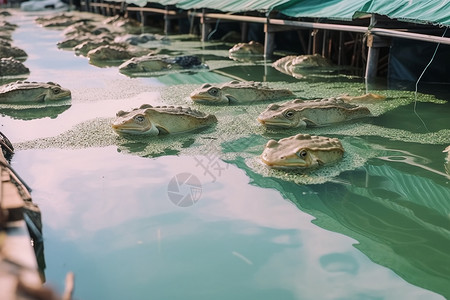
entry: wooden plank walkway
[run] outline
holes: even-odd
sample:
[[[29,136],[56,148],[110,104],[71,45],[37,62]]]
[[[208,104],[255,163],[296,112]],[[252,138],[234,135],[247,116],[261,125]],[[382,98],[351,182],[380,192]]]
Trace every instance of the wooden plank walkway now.
[[[66,279],[66,291],[62,296],[58,296],[53,290],[47,287],[43,286],[44,276],[40,273],[34,249],[31,243],[31,237],[24,216],[24,212],[27,206],[32,206],[34,213],[40,217],[40,212],[38,208],[31,203],[32,199],[29,191],[19,178],[10,167],[0,148],[0,262],[0,299],[4,300],[29,299],[43,299],[50,300],[57,299],[70,300],[72,296],[74,278],[72,273],[69,273]]]

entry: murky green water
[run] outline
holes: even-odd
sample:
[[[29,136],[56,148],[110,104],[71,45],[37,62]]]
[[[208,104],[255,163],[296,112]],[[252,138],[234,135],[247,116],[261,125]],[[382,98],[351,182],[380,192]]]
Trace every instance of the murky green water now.
[[[20,26],[13,35],[15,44],[30,54],[25,64],[31,71],[28,81],[54,81],[72,90],[72,101],[56,107],[1,106],[1,131],[7,135],[17,149],[12,161],[13,167],[33,189],[33,199],[43,212],[47,282],[61,291],[65,273],[72,270],[76,276],[75,299],[442,299],[450,296],[450,179],[446,171],[443,149],[450,144],[449,99],[404,91],[376,90],[389,98],[385,103],[369,105],[376,117],[332,127],[309,129],[304,132],[341,138],[346,151],[343,162],[305,174],[295,174],[269,170],[257,158],[267,140],[292,135],[296,131],[280,132],[263,130],[254,119],[268,104],[213,107],[194,104],[188,98],[189,93],[204,82],[224,82],[236,79],[267,81],[274,87],[286,86],[302,97],[308,98],[333,96],[348,93],[358,95],[366,90],[362,78],[324,73],[299,80],[280,73],[263,62],[233,62],[226,57],[229,45],[195,42],[176,36],[165,52],[202,55],[211,71],[160,74],[146,78],[130,78],[119,73],[116,66],[98,68],[72,52],[57,49],[56,43],[64,38],[62,32],[38,27],[33,21],[35,16],[17,12],[11,20]],[[220,121],[215,127],[184,135],[132,139],[116,136],[108,124],[118,110],[128,110],[144,103],[188,105],[216,115]],[[175,179],[186,180],[183,174],[195,176],[199,181],[192,191],[185,185],[177,186]],[[194,193],[183,202],[177,197]]]

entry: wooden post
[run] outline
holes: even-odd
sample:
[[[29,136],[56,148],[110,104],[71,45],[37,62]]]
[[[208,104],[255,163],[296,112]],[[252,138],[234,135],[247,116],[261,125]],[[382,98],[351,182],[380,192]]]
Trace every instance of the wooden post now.
[[[99,0],[95,0],[93,1],[94,3],[94,11],[92,11],[96,14],[100,14],[99,9],[100,8],[96,5],[95,4],[99,3]]]
[[[104,6],[105,2],[102,0],[100,0],[100,2],[102,5],[100,9],[102,15],[105,16],[106,16],[106,7]]]
[[[327,30],[323,30],[322,43],[322,56],[325,57],[326,57],[326,52],[327,46],[326,48],[327,35],[328,31]]]
[[[202,15],[200,19],[201,25],[201,41],[203,42],[207,40],[207,27],[205,15],[205,9],[202,9]]]
[[[139,11],[140,15],[141,26],[145,26],[146,25],[145,22],[145,15],[143,10],[141,10]]]
[[[165,7],[164,22],[164,32],[166,35],[170,33],[171,23],[171,19],[169,15],[169,7],[167,6]]]
[[[343,46],[343,33],[341,30],[339,33],[339,38],[338,55],[338,65],[342,65]]]
[[[267,58],[268,58],[272,57],[274,49],[275,43],[275,32],[271,31],[268,23],[266,24],[264,24],[265,40],[264,45],[264,57]]]
[[[192,34],[196,33],[195,32],[194,25],[195,27],[195,17],[192,15],[190,15],[190,11],[188,11],[187,14],[190,25],[189,33]]]
[[[248,42],[246,41],[250,42],[246,39],[248,39],[248,22],[242,22],[241,25],[241,42]]]
[[[308,48],[306,53],[304,54],[308,54],[308,55],[312,53],[312,45],[313,43],[312,38],[313,34],[311,33],[314,31],[310,30],[309,29],[308,44]]]
[[[319,52],[319,45],[318,36],[319,30],[317,29],[313,29],[311,33],[312,37],[312,53],[310,54],[315,54]]]
[[[374,46],[374,37],[369,31],[367,35],[367,41],[366,41],[368,49],[367,59],[366,64],[365,79],[366,85],[367,85],[373,82],[377,74],[377,70],[379,53],[379,48]],[[370,20],[369,30],[375,27],[377,21],[375,16],[376,15],[372,14]]]
[[[365,79],[368,83],[372,82],[375,77],[376,77],[378,64],[379,53],[379,49],[378,47],[374,47],[373,43],[374,37],[373,35],[369,34],[367,38],[368,53],[366,66]]]

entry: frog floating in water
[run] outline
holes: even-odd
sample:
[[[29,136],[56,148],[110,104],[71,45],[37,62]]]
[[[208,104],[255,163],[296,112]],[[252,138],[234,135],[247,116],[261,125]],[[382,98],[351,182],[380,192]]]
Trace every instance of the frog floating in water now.
[[[87,56],[90,60],[99,61],[127,60],[132,58],[136,56],[147,55],[154,52],[152,50],[133,46],[130,46],[125,48],[121,46],[112,44],[114,45],[103,45],[91,50],[87,52]]]
[[[126,74],[147,73],[169,70],[196,69],[209,68],[204,64],[202,63],[199,57],[195,56],[180,56],[172,57],[165,55],[146,55],[139,57],[134,57],[126,61],[119,66],[119,71]]]
[[[130,134],[149,135],[170,134],[184,132],[193,130],[211,125],[217,122],[217,118],[213,115],[208,114],[189,108],[169,106],[153,106],[145,104],[138,108],[128,112],[120,111],[116,114],[116,118],[111,125],[114,130],[120,134]]]
[[[359,106],[347,103],[342,100],[335,98],[327,98],[316,100],[304,100],[298,99],[281,104],[270,104],[265,111],[260,114],[257,119],[260,123],[266,127],[287,128],[301,128],[322,126],[345,121],[360,118],[371,116],[371,113],[367,107]]]
[[[260,43],[253,41],[248,42],[250,43],[239,43],[235,45],[229,50],[229,54],[232,55],[263,55],[264,53],[264,46]]]
[[[66,99],[71,97],[71,92],[67,89],[62,87],[58,84],[51,82],[46,83],[42,82],[16,81],[16,82],[7,84],[0,87],[0,103],[26,103],[47,102],[51,102]]]
[[[336,138],[331,138],[320,136],[312,136],[308,134],[297,134],[297,135],[281,139],[278,141],[272,140],[268,141],[261,156],[261,161],[272,168],[287,169],[300,169],[315,168],[324,165],[334,163],[342,159],[344,153],[344,149],[340,141]]]
[[[329,60],[318,54],[312,55],[288,56],[279,59],[272,64],[272,67],[285,74],[292,76],[296,78],[300,78],[304,77],[304,73],[316,72],[320,68],[324,68],[334,66]]]
[[[292,96],[293,94],[290,90],[284,89],[276,89],[270,88],[259,82],[248,81],[250,82],[242,81],[232,81],[224,84],[210,84],[208,83],[204,84],[198,89],[192,92],[190,96],[192,100],[196,102],[213,104],[218,103],[246,103],[279,99]]]
[[[262,59],[264,54],[264,45],[258,42],[254,41],[250,41],[249,43],[239,43],[235,45],[230,49],[229,50],[229,58],[230,58],[237,61],[251,61],[257,59]]]

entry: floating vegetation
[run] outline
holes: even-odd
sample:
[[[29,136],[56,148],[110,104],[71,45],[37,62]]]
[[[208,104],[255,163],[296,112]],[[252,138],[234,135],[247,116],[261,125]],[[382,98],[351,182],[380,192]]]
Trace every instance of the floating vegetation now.
[[[389,128],[368,123],[364,121],[353,121],[337,125],[313,128],[278,131],[267,130],[256,121],[256,117],[269,103],[265,103],[246,106],[203,106],[193,103],[188,96],[191,91],[199,85],[194,84],[178,85],[176,89],[163,86],[156,87],[152,90],[161,92],[161,101],[168,105],[186,105],[195,108],[201,108],[204,112],[216,115],[219,123],[212,128],[187,133],[155,137],[133,137],[119,136],[112,131],[110,124],[113,118],[98,118],[77,124],[71,129],[57,136],[33,140],[16,145],[17,149],[42,148],[77,148],[100,147],[116,145],[120,152],[147,157],[154,157],[162,155],[208,155],[230,162],[236,162],[240,160],[257,173],[267,176],[271,176],[288,180],[301,184],[317,184],[329,181],[344,171],[358,168],[364,165],[368,159],[375,157],[382,151],[379,147],[367,143],[361,138],[369,136],[375,136],[397,141],[427,144],[450,144],[450,129],[442,129],[436,132],[416,133],[401,129]],[[269,139],[278,139],[298,133],[336,137],[343,137],[342,141],[345,151],[344,157],[341,162],[318,169],[305,172],[290,172],[269,169],[259,161],[259,157],[265,145]],[[380,114],[398,107],[410,104],[415,100],[411,92],[385,91],[388,99],[376,104],[370,104],[371,108]],[[419,101],[441,104],[446,102],[427,95],[420,95]],[[276,82],[272,86],[287,86]]]
[[[377,123],[376,119],[384,114],[417,103],[425,103],[440,105],[447,102],[430,95],[406,91],[388,90],[367,90],[361,77],[337,72],[326,72],[300,79],[296,79],[279,72],[271,66],[272,61],[266,60],[236,62],[228,58],[228,51],[231,45],[221,42],[203,43],[186,36],[171,36],[170,43],[161,44],[161,53],[173,55],[198,55],[210,69],[199,72],[165,72],[151,78],[129,78],[120,74],[116,67],[117,75],[94,81],[88,77],[75,83],[72,89],[72,106],[66,109],[72,111],[78,108],[81,112],[80,104],[87,105],[82,109],[102,112],[98,117],[89,119],[92,115],[86,114],[68,130],[51,137],[38,136],[32,140],[21,142],[16,145],[17,149],[44,148],[77,148],[102,147],[115,145],[120,152],[145,157],[153,157],[161,155],[186,155],[190,156],[207,155],[234,163],[243,163],[260,174],[282,178],[299,183],[319,183],[331,180],[344,171],[360,167],[383,150],[364,141],[364,137],[373,136],[399,141],[426,144],[450,144],[450,129],[440,129],[429,132],[412,132],[406,128],[389,128]],[[275,89],[288,89],[293,92],[292,99],[298,98],[308,100],[346,95],[359,96],[369,92],[386,96],[385,100],[361,104],[368,107],[374,117],[337,124],[331,126],[303,129],[277,130],[268,130],[259,124],[256,118],[271,103],[284,103],[287,99],[271,102],[269,101],[236,106],[207,106],[195,103],[189,97],[190,93],[205,83],[223,83],[232,80],[258,80],[254,78],[260,78]],[[216,116],[218,121],[216,126],[202,130],[181,134],[153,137],[129,137],[116,135],[109,124],[117,111],[131,109],[142,104],[188,106]],[[341,138],[346,152],[342,161],[334,165],[300,174],[269,169],[260,163],[259,156],[268,140],[284,138],[299,133],[303,133]],[[45,112],[44,116],[61,118],[63,123],[66,110],[52,112]],[[19,119],[32,119],[27,116],[17,116],[5,109],[4,114]],[[82,78],[76,69],[74,75]]]

